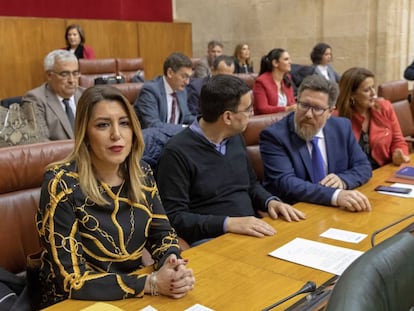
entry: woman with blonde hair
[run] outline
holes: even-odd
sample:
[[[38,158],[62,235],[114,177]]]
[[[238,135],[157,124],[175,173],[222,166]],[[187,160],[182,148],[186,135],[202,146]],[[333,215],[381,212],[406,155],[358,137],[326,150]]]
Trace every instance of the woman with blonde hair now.
[[[34,303],[42,308],[66,298],[86,300],[112,300],[160,294],[177,298],[183,297],[194,285],[195,280],[191,269],[186,268],[187,261],[180,258],[180,251],[175,230],[171,227],[160,200],[156,183],[149,165],[142,161],[144,146],[140,125],[132,106],[119,90],[110,86],[98,86],[85,90],[78,103],[75,124],[75,139],[73,152],[64,160],[49,165],[45,174],[37,217],[37,227],[44,250],[41,256],[41,266],[36,288],[41,292],[36,295],[41,301]],[[142,257],[144,248],[149,250],[155,263],[156,272],[149,274],[137,271],[143,267]]]
[[[408,146],[402,134],[399,123],[391,103],[387,100],[383,98],[378,98],[375,89],[375,77],[372,72],[364,68],[355,67],[347,70],[342,76],[339,83],[339,95],[336,106],[338,115],[350,119],[352,123],[352,129],[357,140],[369,159],[373,168],[374,169],[391,162],[397,165],[408,162],[410,159],[408,155]]]
[[[235,67],[234,73],[252,73],[254,72],[253,68],[253,64],[250,57],[250,50],[248,44],[244,43],[240,43],[235,47],[234,56],[233,54]]]
[[[78,59],[84,58],[85,59],[95,59],[95,55],[94,50],[90,47],[85,45],[85,35],[83,30],[81,26],[76,24],[71,24],[66,28],[65,35],[66,46],[65,49],[74,53]]]

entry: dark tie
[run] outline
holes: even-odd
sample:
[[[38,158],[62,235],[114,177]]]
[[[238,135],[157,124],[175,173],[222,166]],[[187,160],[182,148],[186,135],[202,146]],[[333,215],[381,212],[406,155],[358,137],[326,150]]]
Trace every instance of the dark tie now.
[[[315,183],[319,183],[325,176],[324,164],[322,155],[318,145],[318,137],[314,136],[311,142],[312,144],[312,157],[313,177],[313,182]]]
[[[177,102],[176,93],[174,92],[175,93],[171,93],[172,98],[171,113],[169,123],[175,124],[176,122],[176,118]]]
[[[74,122],[75,120],[73,112],[70,106],[70,100],[66,98],[62,100],[62,101],[65,106],[65,110],[69,121],[72,127],[73,130],[74,128]]]

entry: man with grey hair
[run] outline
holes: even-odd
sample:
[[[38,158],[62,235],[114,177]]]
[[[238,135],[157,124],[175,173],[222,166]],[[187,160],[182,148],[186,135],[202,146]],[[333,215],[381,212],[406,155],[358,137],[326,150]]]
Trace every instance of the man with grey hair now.
[[[194,67],[193,77],[196,78],[201,78],[212,75],[211,74],[211,73],[214,63],[215,58],[223,54],[223,43],[217,40],[212,40],[208,42],[207,51],[207,55],[196,63]]]
[[[297,109],[282,120],[271,125],[260,134],[260,148],[265,170],[264,185],[266,189],[286,202],[292,204],[299,201],[325,205],[337,206],[354,212],[371,210],[371,206],[366,196],[357,190],[351,190],[365,183],[371,178],[372,174],[370,163],[353,135],[351,124],[348,119],[330,116],[334,109],[338,91],[337,85],[318,75],[311,75],[304,79],[298,90]]]
[[[84,89],[78,86],[78,82],[80,74],[78,60],[74,54],[65,50],[54,50],[47,55],[44,60],[44,69],[46,73],[47,81],[40,86],[28,92],[23,98],[23,102],[29,102],[33,103],[36,113],[37,123],[40,128],[41,135],[48,140],[53,140],[74,139],[74,133],[73,129],[77,103]]]

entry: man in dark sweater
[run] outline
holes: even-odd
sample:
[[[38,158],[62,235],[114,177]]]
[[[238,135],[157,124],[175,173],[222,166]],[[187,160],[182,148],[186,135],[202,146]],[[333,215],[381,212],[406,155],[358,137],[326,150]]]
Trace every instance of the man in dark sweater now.
[[[283,203],[264,189],[257,180],[246,153],[244,142],[240,134],[246,127],[253,108],[250,87],[236,76],[216,75],[207,81],[201,92],[200,101],[201,117],[190,126],[170,139],[162,152],[157,169],[157,180],[162,202],[169,218],[178,235],[193,245],[202,240],[216,237],[227,232],[261,237],[275,234],[274,228],[256,216],[258,211],[267,212],[271,218],[276,219],[281,214],[287,221],[304,219],[305,215],[291,206]]]

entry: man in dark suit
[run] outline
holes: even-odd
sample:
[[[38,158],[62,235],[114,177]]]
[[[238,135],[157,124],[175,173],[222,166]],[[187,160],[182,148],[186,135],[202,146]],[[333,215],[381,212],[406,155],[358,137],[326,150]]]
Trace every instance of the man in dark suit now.
[[[183,127],[193,122],[195,118],[190,112],[187,105],[187,97],[186,86],[189,82],[190,77],[192,73],[192,62],[188,57],[180,53],[173,53],[167,57],[164,63],[163,68],[164,75],[158,77],[151,81],[145,82],[143,87],[134,104],[135,111],[141,123],[142,128],[157,127],[162,127],[174,131],[178,127]]]
[[[186,86],[188,97],[188,107],[190,111],[193,115],[199,115],[199,99],[202,87],[205,83],[212,75],[221,74],[229,74],[227,75],[233,74],[234,70],[234,61],[233,57],[225,55],[220,55],[214,59],[211,74],[203,78],[195,78],[191,79],[190,83]]]
[[[54,50],[47,55],[44,60],[44,67],[47,77],[47,81],[40,86],[30,91],[23,97],[22,102],[30,102],[34,104],[36,115],[36,120],[42,136],[46,139],[51,140],[74,139],[73,124],[77,103],[84,89],[78,86],[78,82],[80,74],[78,60],[74,54],[65,50]]]
[[[369,211],[371,207],[367,197],[358,191],[353,189],[367,182],[372,174],[370,163],[354,137],[349,119],[331,117],[331,113],[335,107],[335,103],[338,91],[336,84],[318,75],[311,75],[304,79],[298,92],[297,110],[278,122],[265,129],[260,136],[260,148],[265,170],[264,186],[268,191],[289,203],[301,201],[318,204],[338,206],[353,211]],[[316,157],[320,159],[322,175],[318,178],[314,169],[316,165],[313,161]],[[319,155],[313,156],[313,151],[318,151]]]

